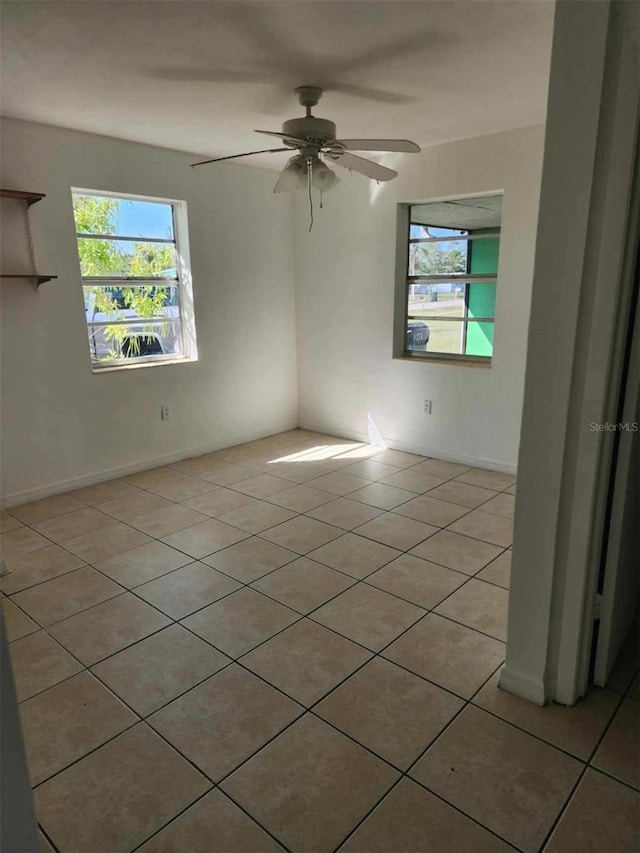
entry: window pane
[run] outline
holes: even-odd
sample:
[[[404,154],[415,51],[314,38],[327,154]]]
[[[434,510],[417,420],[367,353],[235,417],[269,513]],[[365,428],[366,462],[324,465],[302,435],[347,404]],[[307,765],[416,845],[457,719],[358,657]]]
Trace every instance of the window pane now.
[[[174,239],[172,204],[165,203],[122,199],[74,193],[73,198],[74,215],[77,233],[85,233],[149,238]]]
[[[161,318],[172,319],[179,319],[179,293],[177,285],[160,286],[143,284],[136,286],[84,286],[85,313],[87,322],[92,324],[136,321]]]
[[[89,238],[78,238],[78,249],[82,276],[123,277],[127,276],[176,278],[176,256],[175,247],[171,244],[135,242],[112,240],[101,240]]]
[[[452,318],[440,318],[431,316],[418,319],[412,318],[407,321],[405,337],[406,351],[491,357],[493,350],[493,336],[494,324],[490,322],[478,322]]]
[[[88,329],[90,350],[92,361],[97,364],[105,364],[117,360],[169,356],[178,357],[183,354],[180,319],[166,321],[138,322],[130,325],[96,326],[89,324]]]
[[[426,275],[456,273],[467,273],[468,240],[431,243],[409,243],[409,275]]]
[[[422,284],[416,284],[410,283],[408,287],[408,315],[439,316],[444,315],[458,317],[464,316],[464,298],[465,288],[464,284]]]
[[[465,353],[469,355],[484,356],[492,356],[493,352],[494,324],[489,322],[469,322],[468,325]]]

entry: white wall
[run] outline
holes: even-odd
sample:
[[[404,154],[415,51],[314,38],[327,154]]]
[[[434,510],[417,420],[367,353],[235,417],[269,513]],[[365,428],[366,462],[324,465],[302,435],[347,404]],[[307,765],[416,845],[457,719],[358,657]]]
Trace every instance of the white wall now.
[[[537,126],[431,147],[419,155],[392,155],[384,162],[399,169],[400,177],[383,186],[335,167],[343,182],[324,198],[324,210],[316,210],[313,231],[308,234],[308,203],[303,193],[295,201],[299,414],[300,426],[356,437],[366,436],[369,414],[390,446],[503,470],[513,471],[517,462],[544,128]],[[481,193],[504,189],[503,227],[497,296],[494,358],[490,367],[392,359],[396,216],[397,203]],[[433,413],[429,418],[421,412],[424,397],[433,400]]]
[[[211,449],[294,427],[297,419],[293,259],[290,197],[272,196],[273,175],[267,171],[229,165],[190,170],[191,155],[57,128],[5,119],[2,128],[3,142],[2,187],[45,192],[48,197],[31,208],[39,269],[59,276],[36,291],[30,282],[2,279],[2,465],[4,498],[10,503],[62,489],[79,478],[105,478],[125,469],[207,448]],[[199,362],[97,374],[91,373],[70,192],[72,186],[187,200]],[[24,254],[21,203],[2,200],[4,273],[15,271]],[[160,421],[160,405],[171,406],[171,421]]]

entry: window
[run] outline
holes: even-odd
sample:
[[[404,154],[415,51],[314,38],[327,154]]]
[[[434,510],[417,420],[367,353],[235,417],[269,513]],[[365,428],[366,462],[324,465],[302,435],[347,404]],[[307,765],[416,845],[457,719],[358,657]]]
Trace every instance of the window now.
[[[489,362],[493,354],[496,290],[500,240],[502,195],[486,197],[400,206],[399,233],[402,245],[396,316],[395,356],[449,358]]]
[[[192,297],[188,255],[186,206],[184,202],[128,196],[74,189],[72,195],[91,361],[94,371],[139,365],[156,364],[197,358],[192,318]]]

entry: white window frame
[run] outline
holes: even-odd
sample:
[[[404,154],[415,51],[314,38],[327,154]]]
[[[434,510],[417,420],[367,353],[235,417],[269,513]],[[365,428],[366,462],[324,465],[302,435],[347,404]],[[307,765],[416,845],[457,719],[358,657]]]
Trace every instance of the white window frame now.
[[[408,304],[408,289],[410,284],[460,282],[466,285],[475,282],[495,283],[497,294],[498,275],[472,275],[464,273],[443,275],[409,276],[409,253],[411,242],[418,242],[410,237],[410,211],[412,207],[441,202],[470,200],[491,197],[499,195],[504,196],[503,189],[490,192],[476,193],[399,203],[397,209],[395,293],[394,308],[393,358],[416,362],[436,362],[440,361],[491,367],[494,352],[489,356],[431,351],[407,350],[406,345],[406,327],[409,319]],[[421,238],[420,242],[446,242],[455,238]],[[457,236],[456,240],[472,241],[483,237]],[[495,325],[496,317],[478,319],[489,320]],[[460,319],[461,327],[466,326],[466,320]]]
[[[91,239],[130,240],[145,242],[172,243],[175,247],[176,265],[176,279],[146,278],[121,276],[87,277],[81,275],[83,303],[84,303],[84,287],[99,284],[109,285],[146,284],[160,286],[164,283],[176,285],[178,293],[178,306],[183,354],[150,355],[95,362],[89,344],[89,354],[92,373],[101,373],[197,361],[198,357],[195,324],[192,275],[189,246],[187,204],[182,200],[95,189],[71,187],[71,196],[82,195],[155,203],[170,205],[172,209],[174,240],[139,237],[134,238],[115,235],[90,235]],[[76,231],[74,218],[74,227],[76,242],[76,253],[78,253],[78,238],[89,236]],[[110,321],[102,325],[116,325],[124,321]],[[86,328],[100,324],[85,322]]]

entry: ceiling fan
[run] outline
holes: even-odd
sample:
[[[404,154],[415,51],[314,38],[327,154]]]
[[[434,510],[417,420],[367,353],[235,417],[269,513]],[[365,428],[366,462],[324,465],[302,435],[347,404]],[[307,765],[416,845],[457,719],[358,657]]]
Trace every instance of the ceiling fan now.
[[[291,158],[280,174],[274,188],[274,193],[289,192],[315,187],[322,193],[331,189],[339,182],[339,178],[327,165],[327,161],[377,181],[389,181],[399,174],[394,170],[349,152],[354,151],[418,153],[422,150],[416,143],[401,139],[336,139],[336,124],[329,120],[313,116],[311,110],[319,101],[323,91],[319,86],[304,85],[295,89],[299,102],[306,110],[306,116],[285,121],[280,132],[256,130],[256,132],[280,138],[285,147],[267,149],[206,160],[191,165],[197,166],[264,153],[281,152],[297,148],[297,154]]]

